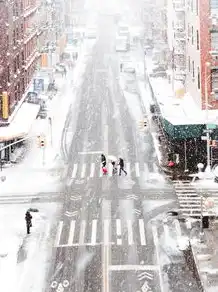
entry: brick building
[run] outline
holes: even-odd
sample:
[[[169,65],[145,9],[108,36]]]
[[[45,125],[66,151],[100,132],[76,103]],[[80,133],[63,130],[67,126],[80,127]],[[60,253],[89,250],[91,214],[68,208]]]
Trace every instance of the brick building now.
[[[0,45],[0,93],[2,96],[2,92],[7,92],[8,100],[8,117],[11,115],[19,101],[21,100],[31,81],[35,72],[40,56],[40,46],[44,45],[45,40],[47,40],[47,34],[46,21],[47,15],[44,2],[36,0],[17,0],[13,1],[1,2],[0,7],[1,16],[0,23],[1,34]],[[7,123],[8,118],[3,117],[3,106],[1,106],[0,117],[1,125]]]
[[[186,82],[185,86],[187,90],[203,110],[206,106],[205,102],[206,96],[206,92],[207,90],[209,109],[218,109],[218,31],[218,4],[217,0],[199,0],[195,1],[191,0],[187,1],[186,10]]]

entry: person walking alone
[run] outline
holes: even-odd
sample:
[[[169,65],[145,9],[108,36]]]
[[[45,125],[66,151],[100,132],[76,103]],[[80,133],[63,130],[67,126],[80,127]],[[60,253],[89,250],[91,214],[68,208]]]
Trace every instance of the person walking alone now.
[[[106,167],[106,158],[104,154],[101,154],[101,158],[102,168],[105,167]]]
[[[26,226],[27,230],[27,234],[30,234],[30,227],[32,227],[32,216],[28,210],[25,215]]]
[[[122,170],[125,174],[126,176],[127,174],[127,173],[124,169],[124,160],[121,158],[119,158],[119,162],[118,165],[120,166],[119,171],[119,176],[121,176],[121,172]]]

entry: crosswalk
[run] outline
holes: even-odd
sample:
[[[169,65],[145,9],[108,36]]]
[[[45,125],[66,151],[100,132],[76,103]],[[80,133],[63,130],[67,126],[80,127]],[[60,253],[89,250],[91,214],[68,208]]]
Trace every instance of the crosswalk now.
[[[192,183],[188,181],[173,181],[176,194],[178,198],[181,213],[186,216],[189,217],[200,217],[201,215],[201,207],[202,205],[203,215],[215,215],[216,213],[215,211],[218,207],[218,188],[202,189],[197,188],[196,184]],[[207,202],[212,202],[212,207],[208,206]],[[203,197],[201,200],[201,196]]]
[[[57,231],[55,243],[55,247],[71,247],[86,246],[109,245],[124,246],[122,245],[134,246],[132,245],[141,246],[146,246],[151,244],[151,240],[156,241],[154,237],[157,235],[153,234],[152,236],[151,230],[146,226],[146,222],[143,218],[132,221],[128,219],[127,220],[121,219],[106,219],[102,220],[98,219],[88,220],[72,220],[68,222],[64,221],[59,221]],[[183,232],[180,226],[180,222],[176,219],[174,219],[170,226],[166,224],[161,225],[162,232],[166,238],[172,233],[172,229],[175,234],[175,238],[179,240],[181,237]],[[192,227],[189,221],[186,225],[187,230]]]
[[[58,200],[61,198],[59,192],[45,192],[43,193],[29,193],[15,194],[11,193],[7,194],[1,194],[0,199],[0,204],[27,204],[33,202],[48,202],[56,200]]]
[[[101,164],[96,162],[92,162],[88,163],[75,163],[72,165],[71,178],[72,179],[79,179],[90,178],[103,177],[103,173],[102,171]],[[145,176],[149,179],[157,179],[159,172],[157,165],[154,162],[151,167],[146,163],[141,163],[137,162],[133,163],[127,162],[125,164],[125,169],[127,172],[127,177],[135,177],[137,178]],[[108,172],[107,176],[112,177],[113,175],[112,165],[108,164],[107,166]],[[119,172],[119,167],[118,170]]]

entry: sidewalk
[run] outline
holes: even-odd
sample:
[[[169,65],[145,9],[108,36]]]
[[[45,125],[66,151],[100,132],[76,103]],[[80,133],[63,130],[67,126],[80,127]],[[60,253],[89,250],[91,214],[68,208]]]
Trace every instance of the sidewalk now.
[[[214,292],[218,291],[218,244],[217,246],[218,238],[218,226],[215,222],[209,229],[204,229],[204,238],[203,243],[200,243],[198,239],[191,239],[191,245],[194,258],[200,279],[205,292]]]
[[[51,101],[49,107],[48,117],[52,117],[52,135],[48,119],[40,120],[36,120],[31,129],[30,136],[32,136],[29,146],[29,150],[23,161],[19,164],[3,169],[0,176],[6,176],[6,182],[0,182],[0,198],[5,201],[10,200],[7,204],[0,204],[0,230],[1,234],[0,249],[0,272],[1,290],[7,292],[35,292],[44,291],[46,272],[48,270],[49,260],[53,245],[53,239],[56,233],[55,227],[61,206],[57,202],[40,203],[40,194],[45,192],[49,195],[53,192],[58,192],[61,187],[61,182],[60,177],[63,170],[62,160],[60,156],[60,146],[63,128],[65,123],[66,116],[70,107],[75,108],[77,97],[77,92],[83,79],[83,74],[86,68],[86,52],[83,52],[79,58],[76,65],[72,71],[68,73],[64,83],[62,81],[61,89]],[[30,236],[26,234],[25,213],[30,208],[35,208],[39,211],[32,213],[33,219],[33,225]],[[45,138],[45,157],[43,165],[43,150],[38,147],[38,142],[37,138],[38,134],[43,134]],[[24,198],[23,203],[16,204],[16,200],[21,194]],[[29,201],[28,197],[34,193],[36,196],[36,200]]]

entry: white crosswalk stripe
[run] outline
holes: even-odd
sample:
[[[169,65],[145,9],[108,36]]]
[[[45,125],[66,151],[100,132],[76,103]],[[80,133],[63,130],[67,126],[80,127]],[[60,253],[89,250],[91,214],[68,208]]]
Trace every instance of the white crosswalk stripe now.
[[[101,222],[97,219],[93,219],[90,223],[85,220],[77,221],[73,219],[70,223],[64,223],[64,221],[60,221],[58,225],[56,238],[55,245],[56,247],[75,246],[93,246],[102,244],[107,245],[109,244],[114,245],[121,245],[125,244],[132,245],[138,245],[145,246],[147,245],[145,225],[144,219],[139,219],[135,221],[130,220],[116,219],[105,219]]]
[[[174,181],[174,186],[178,199],[181,213],[186,216],[195,217],[199,217],[201,214],[201,204],[203,208],[203,215],[215,215],[215,210],[218,206],[218,186],[217,189],[212,188],[203,190],[204,189],[197,189],[196,185],[188,181]],[[205,200],[210,201],[211,201],[213,206],[212,207],[208,207]],[[201,203],[201,196],[203,196],[203,200]]]
[[[103,174],[102,169],[100,164],[96,162],[91,162],[89,163],[74,163],[72,169],[71,178],[74,179],[78,179],[103,177]],[[127,171],[127,177],[135,177],[137,178],[144,177],[145,180],[149,179],[150,176],[155,178],[159,172],[149,172],[149,169],[147,163],[141,163],[137,162],[133,163],[127,162],[126,161],[124,169]],[[108,171],[107,176],[112,178],[113,174],[113,168],[112,166],[109,162],[107,166]],[[117,176],[119,172],[119,165],[117,168]]]

